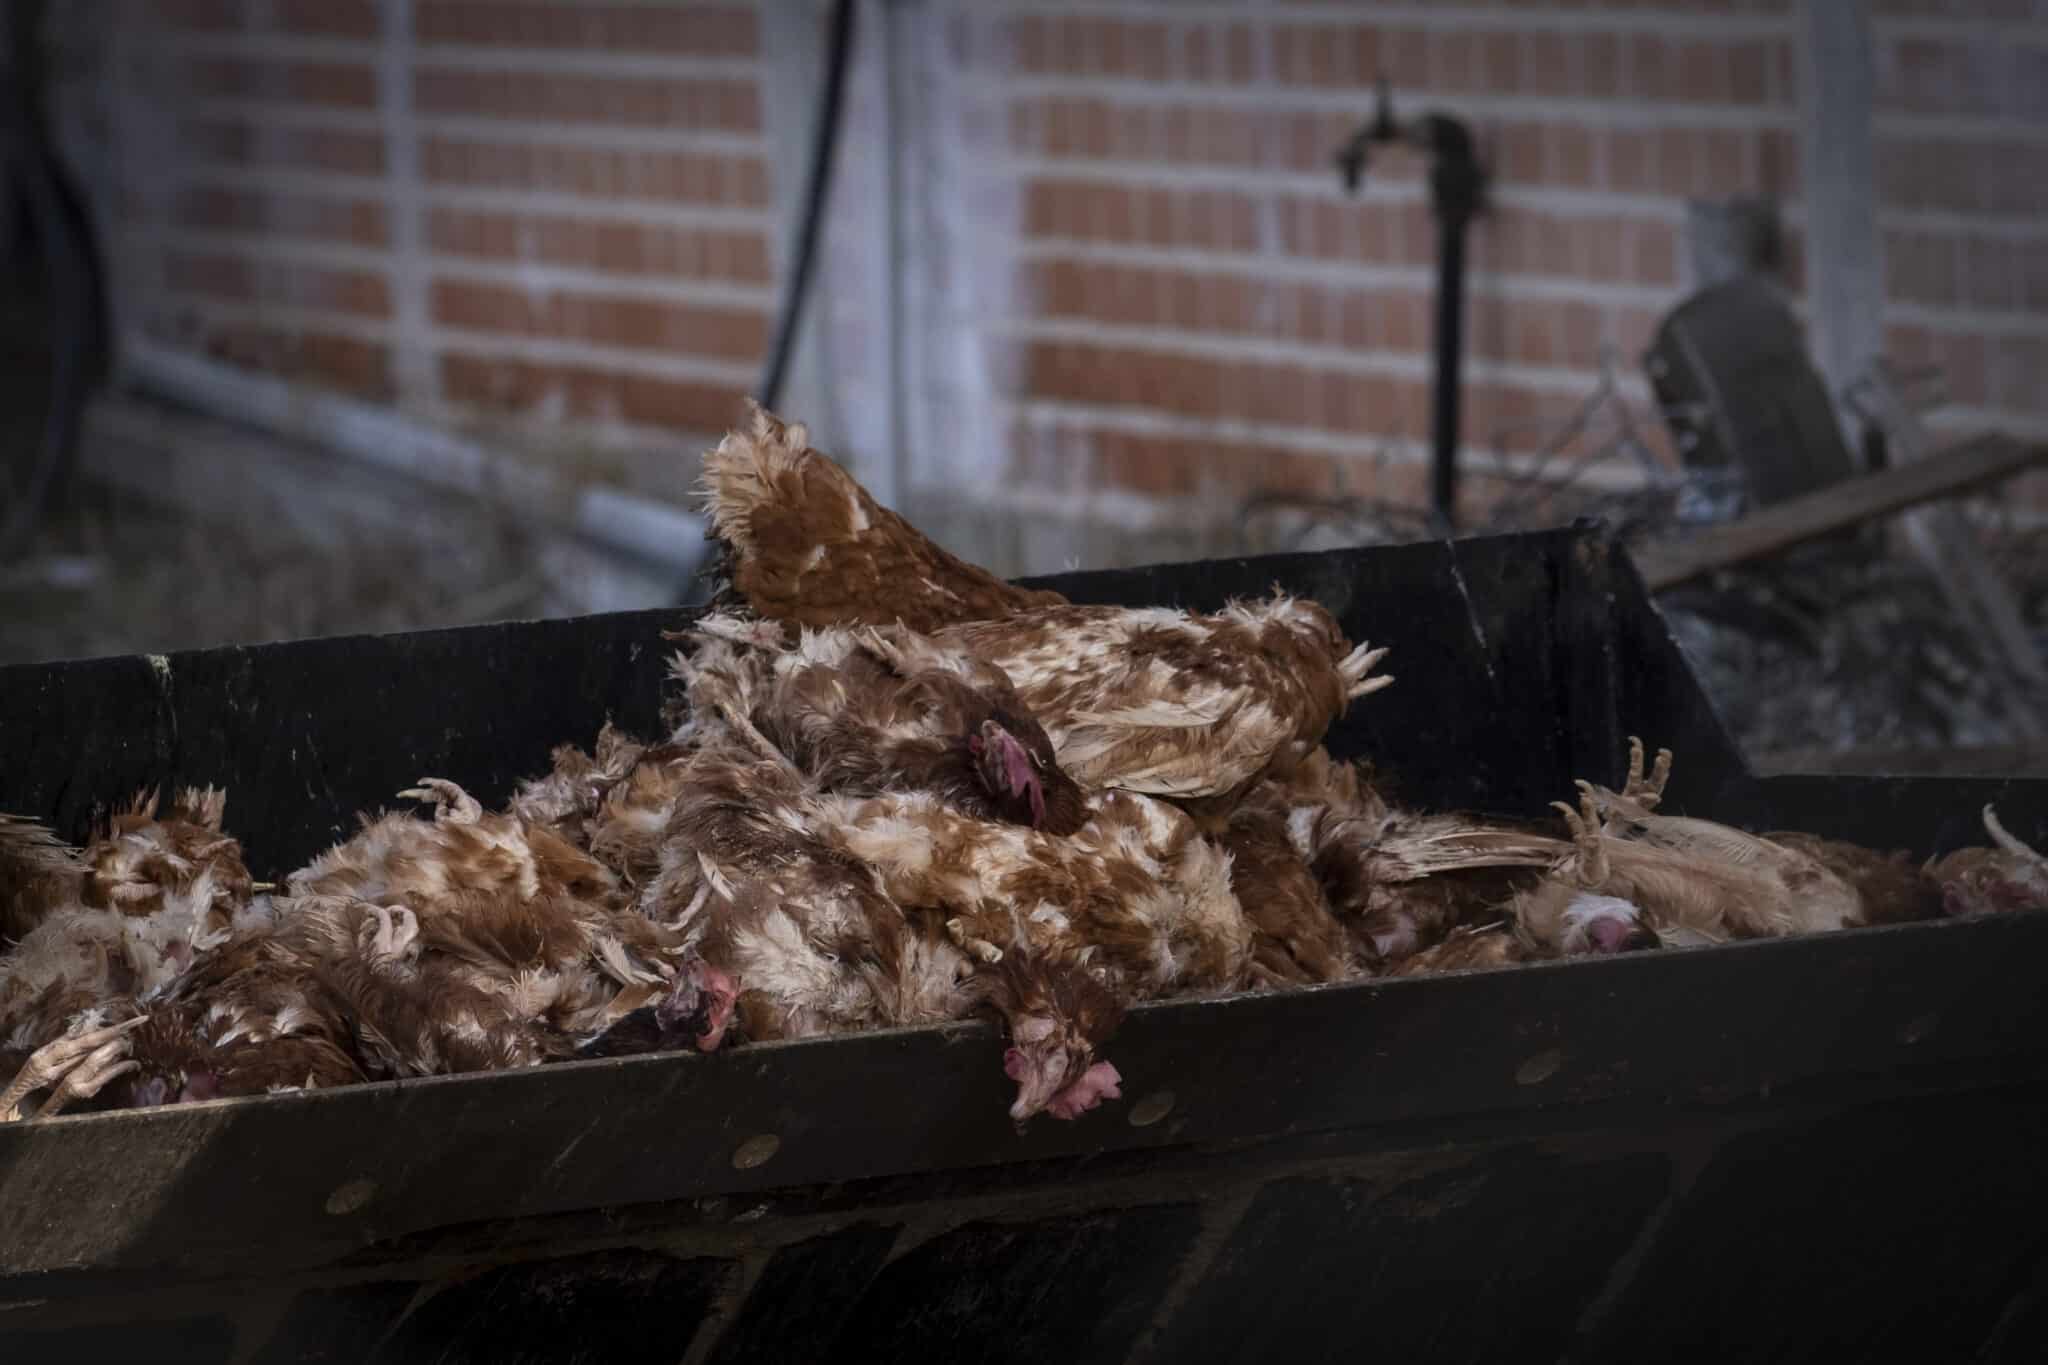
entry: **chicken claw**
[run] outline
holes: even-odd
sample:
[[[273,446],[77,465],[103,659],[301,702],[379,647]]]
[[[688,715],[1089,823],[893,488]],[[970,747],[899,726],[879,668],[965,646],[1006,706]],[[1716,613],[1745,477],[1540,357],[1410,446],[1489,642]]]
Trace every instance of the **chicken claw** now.
[[[1669,778],[1673,757],[1670,748],[1659,748],[1654,766],[1648,778],[1644,777],[1645,749],[1640,737],[1631,736],[1628,775],[1621,795],[1624,799],[1634,801],[1646,810],[1652,810],[1658,805]]]
[[[1988,835],[1996,846],[2015,856],[2048,865],[2048,855],[2044,855],[2008,831],[1996,815],[1993,804],[1987,803],[1982,812],[1982,820]]]
[[[1002,962],[1003,952],[999,947],[989,941],[969,935],[964,922],[961,918],[956,917],[946,920],[947,931],[956,946],[992,965]]]
[[[403,790],[398,793],[400,797],[431,803],[436,806],[435,823],[475,824],[481,819],[482,811],[480,803],[455,782],[437,778],[421,778],[416,787]]]
[[[1564,802],[1552,802],[1552,806],[1562,814],[1578,852],[1577,875],[1581,885],[1591,888],[1601,885],[1609,877],[1609,864],[1604,839],[1604,826],[1599,813],[1597,798],[1592,785],[1582,780],[1576,783],[1581,795],[1581,805],[1577,809]]]
[[[0,1123],[22,1120],[21,1104],[32,1092],[55,1083],[55,1089],[38,1111],[38,1117],[52,1116],[73,1100],[91,1097],[116,1077],[137,1070],[140,1064],[127,1058],[128,1044],[125,1036],[146,1021],[144,1015],[123,1023],[53,1040],[32,1054],[18,1075],[0,1095]]]
[[[1339,662],[1338,672],[1345,684],[1347,700],[1356,700],[1391,685],[1395,680],[1392,675],[1370,676],[1371,671],[1389,652],[1388,648],[1370,649],[1361,643]]]

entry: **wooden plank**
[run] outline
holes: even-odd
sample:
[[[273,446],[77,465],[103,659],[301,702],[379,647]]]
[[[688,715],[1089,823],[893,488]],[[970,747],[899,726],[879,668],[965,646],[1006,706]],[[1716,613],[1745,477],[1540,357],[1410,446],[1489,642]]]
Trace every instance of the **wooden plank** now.
[[[2048,462],[2048,446],[2026,443],[1993,432],[1911,464],[1850,480],[1779,504],[1725,526],[1712,528],[1682,539],[1635,547],[1631,553],[1648,587],[1660,592],[1719,569],[1768,556],[1852,526],[1941,498],[1954,497]]]
[[[1842,774],[1939,777],[1960,776],[2026,778],[2048,776],[2048,745],[2032,743],[1994,746],[1971,746],[1939,749],[1875,748],[1834,749],[1810,748],[1775,750],[1753,756],[1752,766],[1760,776]]]

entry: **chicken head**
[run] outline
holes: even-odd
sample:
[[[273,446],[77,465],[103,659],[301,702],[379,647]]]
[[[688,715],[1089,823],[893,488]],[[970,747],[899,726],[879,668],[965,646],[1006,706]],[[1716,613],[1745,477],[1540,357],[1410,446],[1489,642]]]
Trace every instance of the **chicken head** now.
[[[2048,907],[2048,858],[2005,829],[1991,805],[1986,805],[1981,816],[1993,846],[1960,849],[1928,864],[1925,875],[1939,888],[1944,914],[1955,917]]]
[[[1016,821],[1039,829],[1045,825],[1047,810],[1044,787],[1039,775],[1042,761],[996,720],[984,720],[977,733],[967,737],[968,747],[976,762],[978,776],[992,799]]]

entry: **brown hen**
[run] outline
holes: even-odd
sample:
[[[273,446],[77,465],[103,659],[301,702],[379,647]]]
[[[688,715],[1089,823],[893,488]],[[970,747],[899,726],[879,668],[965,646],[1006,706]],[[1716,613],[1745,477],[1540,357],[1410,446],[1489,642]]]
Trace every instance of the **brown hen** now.
[[[747,430],[730,432],[705,458],[703,480],[711,526],[727,547],[731,585],[759,616],[794,626],[875,625],[901,624],[917,631],[1062,603],[1058,594],[1015,587],[941,549],[894,512],[880,506],[841,466],[808,445],[808,430],[754,406]]]

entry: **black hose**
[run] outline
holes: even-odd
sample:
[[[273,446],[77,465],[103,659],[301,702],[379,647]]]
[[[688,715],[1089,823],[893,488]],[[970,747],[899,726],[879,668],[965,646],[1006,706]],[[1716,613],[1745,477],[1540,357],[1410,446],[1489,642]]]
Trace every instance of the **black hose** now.
[[[41,66],[41,25],[44,3],[23,3],[12,9],[5,113],[10,193],[19,190],[47,279],[48,329],[53,353],[46,414],[29,482],[0,519],[0,559],[5,559],[32,530],[73,458],[86,399],[105,373],[109,349],[106,292],[98,245],[87,210],[53,146],[43,105],[47,86]]]
[[[797,244],[781,302],[780,317],[756,397],[762,406],[773,409],[777,403],[795,347],[803,307],[813,267],[839,139],[845,79],[853,43],[854,15],[859,0],[835,0],[823,91],[817,113]]]
[[[860,0],[835,0],[831,21],[830,45],[826,55],[825,83],[817,113],[795,251],[782,296],[777,325],[755,398],[763,407],[775,409],[795,350],[802,311],[812,274],[838,145],[846,75],[853,45],[854,13]],[[723,577],[728,567],[725,553],[707,554],[698,570],[690,576],[676,604],[683,607],[701,606],[711,598],[714,580]]]

